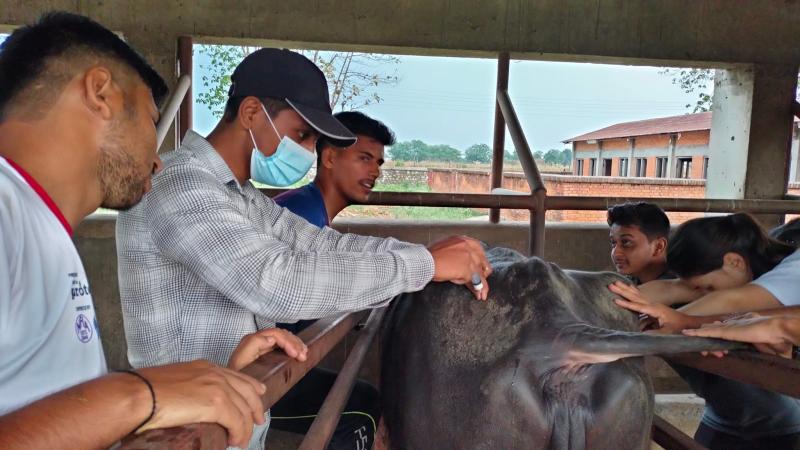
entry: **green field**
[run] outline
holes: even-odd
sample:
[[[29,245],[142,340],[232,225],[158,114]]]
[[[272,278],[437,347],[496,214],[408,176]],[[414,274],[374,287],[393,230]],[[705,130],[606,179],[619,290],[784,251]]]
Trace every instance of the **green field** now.
[[[403,206],[365,206],[359,205],[346,208],[339,216],[346,217],[365,217],[395,219],[426,220],[464,220],[474,217],[489,214],[486,212],[482,212],[468,208],[423,207]],[[432,192],[426,183],[412,183],[384,184],[378,183],[374,191],[395,192]]]

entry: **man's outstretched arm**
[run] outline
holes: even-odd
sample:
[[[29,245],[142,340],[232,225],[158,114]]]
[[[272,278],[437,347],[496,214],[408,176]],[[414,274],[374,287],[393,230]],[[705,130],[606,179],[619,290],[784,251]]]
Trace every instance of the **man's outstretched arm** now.
[[[25,407],[0,417],[0,448],[9,450],[66,448],[81,449],[107,448],[139,427],[153,412],[153,400],[148,386],[136,376],[125,373],[114,373],[73,387],[41,399]],[[156,401],[154,414],[138,431],[204,422],[220,424],[228,430],[229,445],[247,447],[254,423],[263,424],[264,411],[260,398],[265,386],[250,377],[200,361],[185,363],[137,370],[152,384]]]

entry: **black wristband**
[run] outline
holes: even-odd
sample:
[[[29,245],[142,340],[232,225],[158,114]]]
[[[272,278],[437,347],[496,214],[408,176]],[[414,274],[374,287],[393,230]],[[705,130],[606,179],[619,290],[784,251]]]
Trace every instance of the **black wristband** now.
[[[129,374],[134,376],[138,378],[144,382],[148,388],[151,395],[152,401],[152,406],[151,411],[147,418],[139,425],[134,429],[132,433],[136,434],[135,433],[152,419],[155,413],[156,409],[156,398],[154,390],[152,385],[149,380],[139,373],[133,370],[121,370],[120,372]]]

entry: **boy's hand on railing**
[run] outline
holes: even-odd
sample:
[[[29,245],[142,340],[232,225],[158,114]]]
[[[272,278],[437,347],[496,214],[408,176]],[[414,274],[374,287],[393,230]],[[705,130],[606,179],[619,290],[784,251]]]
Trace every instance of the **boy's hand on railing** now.
[[[452,236],[439,241],[429,246],[428,249],[433,257],[435,268],[433,281],[449,281],[456,284],[466,284],[478,300],[484,300],[488,298],[489,287],[487,279],[492,272],[492,268],[487,259],[482,245],[479,241],[465,236]],[[480,279],[480,284],[473,284],[473,275]]]
[[[228,364],[228,368],[235,370],[240,370],[254,361],[264,354],[271,352],[277,347],[283,349],[286,354],[290,357],[301,361],[305,361],[307,357],[308,348],[297,336],[288,331],[278,328],[269,328],[244,336],[230,358]]]
[[[263,384],[250,377],[232,370],[216,366],[206,361],[194,361],[192,362],[140,369],[136,371],[151,382],[155,396],[155,412],[152,418],[139,429],[140,432],[158,428],[166,428],[195,423],[216,423],[227,429],[229,446],[247,447],[253,430],[253,424],[264,424],[264,410],[261,398],[266,389]]]
[[[800,319],[781,316],[762,316],[757,313],[747,313],[736,318],[704,325],[700,328],[683,330],[683,334],[690,336],[709,337],[751,343],[761,352],[792,359],[793,345],[786,332],[790,321],[800,321]]]

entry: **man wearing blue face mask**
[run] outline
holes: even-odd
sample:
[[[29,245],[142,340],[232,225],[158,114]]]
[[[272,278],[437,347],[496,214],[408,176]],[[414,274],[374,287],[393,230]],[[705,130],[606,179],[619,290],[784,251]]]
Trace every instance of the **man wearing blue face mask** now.
[[[329,228],[317,228],[260,193],[248,179],[275,185],[288,185],[304,176],[314,158],[313,149],[318,135],[345,148],[356,138],[331,115],[326,80],[321,71],[308,59],[289,50],[263,49],[249,55],[234,71],[224,117],[206,138],[189,131],[180,148],[165,155],[162,171],[153,178],[153,188],[140,204],[117,218],[117,245],[121,296],[130,363],[137,367],[203,358],[224,364],[243,335],[274,325],[275,321],[290,322],[382,306],[399,293],[419,290],[432,280],[466,284],[479,299],[487,299],[490,268],[480,243],[467,237],[453,237],[427,247],[394,240],[341,234]],[[336,448],[365,448],[360,435]],[[258,438],[250,443],[253,448],[263,447],[263,429]],[[472,277],[480,278],[481,283],[472,283]]]

